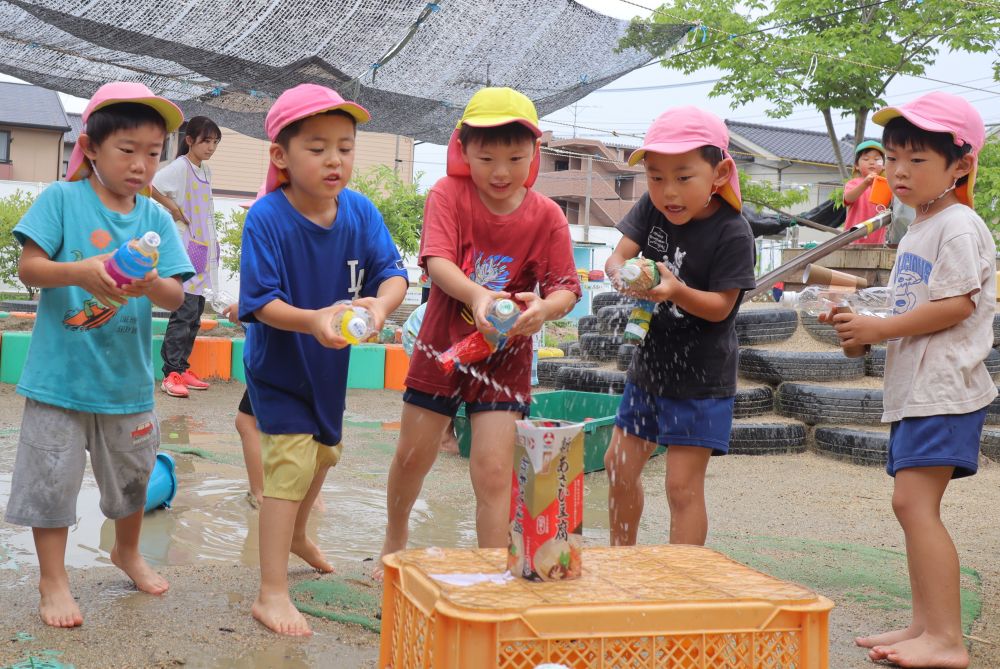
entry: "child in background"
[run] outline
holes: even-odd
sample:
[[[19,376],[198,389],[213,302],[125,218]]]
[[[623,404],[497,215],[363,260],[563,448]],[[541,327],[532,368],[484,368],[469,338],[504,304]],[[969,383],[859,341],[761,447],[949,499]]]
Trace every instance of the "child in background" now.
[[[40,567],[40,616],[47,625],[72,628],[84,622],[72,593],[64,564],[69,526],[77,524],[76,503],[89,451],[93,473],[100,491],[102,513],[115,521],[115,542],[109,557],[144,593],[162,594],[169,583],[148,566],[138,549],[148,482],[160,440],[154,408],[151,350],[151,302],[172,311],[184,300],[181,282],[194,274],[168,215],[146,198],[136,196],[150,185],[167,133],[176,129],[184,118],[177,107],[139,83],[116,83],[101,85],[81,115],[85,126],[70,156],[66,182],[55,182],[43,191],[12,232],[23,246],[18,273],[26,285],[42,288],[32,339],[17,392],[27,397],[6,516],[7,523],[31,526]],[[150,231],[160,234],[158,267],[120,289],[104,267],[117,247]]]
[[[664,112],[649,128],[642,147],[630,156],[630,165],[643,160],[649,189],[617,226],[624,236],[606,263],[606,272],[616,285],[622,285],[618,273],[626,261],[639,255],[658,261],[659,285],[633,295],[657,304],[647,333],[633,356],[605,463],[610,482],[609,503],[612,545],[635,545],[644,502],[641,474],[646,462],[658,445],[668,446],[666,487],[670,516],[670,543],[704,545],[708,526],[703,484],[710,455],[727,453],[733,415],[738,357],[735,318],[744,291],[754,287],[755,246],[752,231],[742,214],[737,169],[727,150],[729,140],[726,125],[715,116],[695,107],[679,107]]]
[[[422,323],[427,304],[425,300],[409,315],[403,325],[402,344],[407,355],[413,357],[417,339]],[[451,421],[445,429],[439,448],[440,452],[455,454],[459,453],[459,446],[455,432],[454,421]]]
[[[479,547],[507,547],[515,421],[529,413],[530,392],[531,337],[545,321],[560,318],[570,311],[581,293],[575,269],[567,220],[556,203],[530,189],[538,171],[540,130],[534,105],[526,96],[508,88],[483,88],[471,98],[449,143],[446,175],[428,193],[419,261],[432,280],[431,292],[406,381],[399,443],[390,469],[387,494],[388,522],[382,556],[403,549],[407,545],[409,515],[436,456],[443,432],[464,400],[472,431],[470,473],[477,503],[476,526]],[[446,376],[432,357],[475,331],[494,332],[485,317],[494,299],[512,296],[526,307],[510,330],[507,346],[475,366],[476,374],[461,370]],[[382,578],[382,563],[375,566],[373,578]],[[542,297],[532,292],[540,285]]]
[[[876,112],[872,121],[885,126],[883,140],[887,154],[887,178],[896,198],[916,210],[916,217],[901,240],[889,284],[894,290],[895,315],[885,319],[851,314],[835,315],[832,320],[845,346],[887,342],[882,421],[891,423],[887,472],[895,477],[892,506],[904,533],[912,593],[912,622],[907,628],[856,640],[875,662],[886,661],[900,666],[965,668],[970,664],[961,626],[960,568],[957,550],[941,518],[941,500],[952,479],[976,474],[981,434],[988,406],[997,395],[997,388],[984,364],[991,345],[996,292],[996,247],[989,230],[972,208],[978,154],[985,142],[985,126],[977,111],[964,98],[935,91],[908,103]]]
[[[844,230],[848,230],[856,224],[876,216],[879,212],[875,204],[870,201],[871,188],[876,177],[883,174],[885,158],[885,150],[879,141],[869,140],[863,142],[856,147],[852,178],[844,185],[844,203],[847,208]],[[883,227],[853,243],[855,244],[884,244],[889,225]]]
[[[340,458],[349,356],[348,341],[340,334],[345,305],[334,303],[348,299],[370,311],[376,332],[402,301],[409,283],[402,261],[377,209],[367,198],[346,188],[353,171],[357,123],[369,121],[369,112],[326,87],[304,83],[281,94],[266,116],[265,129],[271,142],[271,162],[261,195],[247,213],[241,251],[239,319],[249,324],[244,353],[247,388],[260,431],[264,497],[260,512],[260,590],[251,610],[254,617],[274,632],[303,637],[312,631],[289,597],[287,576],[288,554],[292,552],[320,571],[334,570],[305,532],[309,515],[327,472]]]
[[[189,369],[189,361],[205,306],[204,291],[218,288],[219,247],[216,236],[210,167],[206,164],[214,154],[221,139],[221,130],[215,122],[205,116],[197,116],[188,120],[183,140],[180,144],[177,158],[158,172],[153,180],[152,196],[167,208],[176,224],[196,274],[184,284],[185,299],[180,308],[172,312],[164,336],[161,352],[164,377],[160,388],[170,396],[184,398],[189,397],[189,390],[205,390],[210,386]]]

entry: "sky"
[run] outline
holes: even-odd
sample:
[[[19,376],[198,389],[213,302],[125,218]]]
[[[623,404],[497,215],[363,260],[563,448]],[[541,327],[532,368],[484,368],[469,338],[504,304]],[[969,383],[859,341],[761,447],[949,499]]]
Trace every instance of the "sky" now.
[[[557,137],[573,137],[574,114],[577,135],[638,145],[645,130],[655,117],[666,108],[679,104],[697,105],[726,119],[809,130],[825,130],[825,124],[818,112],[810,108],[796,109],[789,117],[774,119],[766,116],[767,100],[761,100],[733,109],[727,97],[709,98],[713,80],[722,75],[718,70],[706,69],[687,75],[655,64],[630,73],[582,99],[575,105],[553,113],[541,120],[542,130],[552,130]],[[964,97],[974,104],[987,123],[1000,123],[1000,83],[993,80],[990,54],[949,53],[942,51],[934,65],[928,68],[925,76],[939,81],[965,85],[986,90],[978,91],[913,77],[897,77],[889,86],[886,99],[903,101],[930,90],[944,90]],[[424,172],[418,181],[423,189],[428,188],[445,173],[445,146],[420,143],[415,150],[413,172]],[[640,8],[658,6],[657,0],[578,0],[581,4],[599,12],[624,20],[637,16],[649,16],[651,12]],[[853,119],[834,118],[838,137],[853,132]],[[81,112],[86,100],[61,95],[67,111]],[[636,136],[613,138],[586,128],[611,129]],[[879,135],[881,130],[869,123],[868,135]],[[1,74],[0,79],[11,80]]]

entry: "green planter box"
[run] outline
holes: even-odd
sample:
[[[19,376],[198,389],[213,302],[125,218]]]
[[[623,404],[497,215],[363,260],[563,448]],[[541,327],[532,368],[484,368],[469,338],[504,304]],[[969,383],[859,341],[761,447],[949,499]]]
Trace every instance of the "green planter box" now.
[[[151,359],[154,372],[154,380],[161,381],[164,377],[162,368],[163,361],[161,352],[164,338],[162,334],[153,334],[151,344]]]
[[[18,383],[24,366],[31,338],[31,332],[19,332],[13,331],[3,333],[0,351],[0,382],[12,384]]]
[[[610,443],[616,412],[621,399],[621,395],[562,390],[533,393],[531,404],[531,417],[582,422],[589,418],[584,424],[584,471],[588,473],[604,469],[604,455]],[[471,434],[470,423],[463,404],[454,420],[460,453],[464,457],[468,457],[471,450]],[[660,448],[655,452],[660,453],[664,450]]]
[[[369,344],[359,344],[351,347],[347,387],[351,389],[382,389],[384,385],[385,361],[385,345]]]
[[[245,339],[233,339],[232,344],[231,373],[231,378],[239,381],[245,383],[245,370],[243,360],[244,347],[245,343]]]
[[[165,333],[169,322],[169,318],[152,318],[152,335],[161,335]]]

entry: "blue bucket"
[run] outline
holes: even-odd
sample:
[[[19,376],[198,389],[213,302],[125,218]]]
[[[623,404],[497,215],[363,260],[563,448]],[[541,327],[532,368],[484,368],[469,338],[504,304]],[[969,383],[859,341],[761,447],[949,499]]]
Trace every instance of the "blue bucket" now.
[[[145,513],[162,507],[169,508],[177,490],[177,479],[175,473],[175,464],[171,455],[164,452],[159,452],[156,457],[156,461],[147,486],[147,492],[145,508]]]

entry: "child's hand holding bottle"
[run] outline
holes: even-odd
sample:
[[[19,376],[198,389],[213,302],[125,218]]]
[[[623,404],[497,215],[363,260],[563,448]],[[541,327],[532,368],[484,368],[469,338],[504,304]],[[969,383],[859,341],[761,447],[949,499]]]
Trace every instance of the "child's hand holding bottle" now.
[[[346,348],[351,343],[342,335],[341,322],[345,313],[349,307],[349,303],[338,302],[328,307],[311,311],[309,325],[309,333],[316,338],[319,343],[327,348],[340,349]]]
[[[510,298],[510,294],[502,291],[492,291],[485,289],[479,291],[478,296],[470,305],[477,329],[485,335],[493,336],[497,334],[497,330],[488,319],[489,313],[495,301],[497,300]]]
[[[514,298],[526,306],[506,334],[507,337],[520,336],[531,336],[538,332],[546,321],[550,319],[550,313],[544,299],[532,292],[515,293]]]

